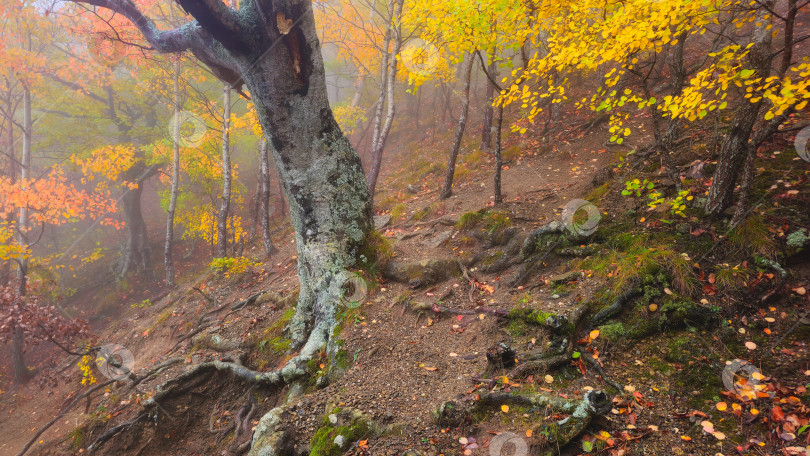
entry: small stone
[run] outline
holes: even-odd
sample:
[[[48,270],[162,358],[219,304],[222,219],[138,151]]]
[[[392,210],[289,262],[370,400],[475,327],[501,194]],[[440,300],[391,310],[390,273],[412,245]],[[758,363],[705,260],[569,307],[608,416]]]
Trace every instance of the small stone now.
[[[328,417],[330,424],[334,426],[335,425],[338,423],[338,419],[336,415],[334,414],[330,414]]]
[[[443,244],[446,241],[452,237],[452,231],[448,230],[438,235],[433,239],[429,243],[429,247],[436,248]]]
[[[558,294],[554,294],[550,297],[553,299],[559,299],[561,296]]]
[[[376,230],[380,230],[390,224],[392,218],[390,214],[386,214],[384,215],[378,215],[373,217],[374,226]]]
[[[345,447],[346,442],[346,438],[342,435],[338,435],[334,440],[334,444],[341,448],[341,449]]]

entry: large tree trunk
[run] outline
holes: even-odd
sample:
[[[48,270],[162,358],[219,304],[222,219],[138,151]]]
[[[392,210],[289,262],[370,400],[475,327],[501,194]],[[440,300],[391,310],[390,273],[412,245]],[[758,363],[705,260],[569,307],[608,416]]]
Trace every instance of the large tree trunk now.
[[[469,99],[471,80],[471,73],[473,62],[473,54],[465,55],[465,62],[463,70],[463,87],[461,111],[453,145],[449,156],[445,179],[442,191],[440,195],[440,199],[448,199],[452,194],[452,188],[456,163],[466,125],[469,108]]]
[[[356,263],[368,235],[372,230],[370,197],[361,162],[357,154],[335,120],[329,105],[321,50],[316,30],[311,0],[251,0],[241,2],[239,12],[218,1],[178,0],[179,4],[197,20],[172,31],[160,31],[156,25],[142,14],[131,0],[73,0],[113,9],[134,23],[153,47],[164,52],[179,52],[190,50],[221,79],[238,88],[244,83],[249,91],[285,190],[289,197],[290,215],[296,238],[300,289],[298,305],[288,329],[297,353],[273,379],[289,382],[299,379],[307,373],[306,364],[323,348],[333,357],[338,351],[333,336],[344,286],[352,277],[348,272]]]
[[[220,208],[217,217],[217,247],[216,256],[221,257],[227,256],[227,225],[230,209],[232,174],[231,168],[230,139],[229,131],[230,127],[231,103],[231,85],[226,83],[223,90],[222,149],[223,184]]]
[[[384,56],[383,61],[381,91],[377,107],[375,111],[375,126],[372,144],[372,149],[368,180],[370,198],[373,200],[377,182],[379,175],[385,146],[393,121],[395,114],[394,94],[397,68],[397,57],[400,51],[402,40],[400,21],[404,0],[391,0],[389,7],[391,12],[383,52]],[[383,102],[387,107],[385,121],[381,122]],[[394,42],[393,49],[388,48],[392,38]]]
[[[181,105],[179,83],[181,69],[179,56],[176,56],[174,64],[174,76],[173,80],[174,102],[174,121],[172,125],[173,153],[171,185],[169,204],[167,211],[166,234],[164,250],[165,277],[167,286],[173,286],[175,283],[175,272],[172,255],[174,238],[174,222],[179,186],[180,120],[180,113]]]
[[[126,277],[129,273],[144,274],[150,274],[152,265],[146,225],[142,214],[141,199],[144,182],[150,178],[157,170],[156,166],[145,167],[140,161],[124,173],[124,180],[134,184],[132,188],[126,189],[121,198],[121,203],[123,207],[128,236],[120,277]]]
[[[717,216],[732,204],[734,191],[749,149],[749,140],[763,103],[761,99],[755,103],[751,103],[747,98],[738,109],[733,119],[730,129],[721,146],[720,158],[709,191],[705,210],[707,214]],[[757,11],[756,24],[751,41],[753,45],[750,51],[749,59],[755,72],[749,79],[766,78],[770,72],[772,33],[769,27],[772,23],[772,15],[767,11],[773,8],[773,0],[765,0],[762,7]]]
[[[270,205],[269,201],[270,195],[270,179],[268,149],[266,140],[262,139],[260,143],[260,165],[259,206],[259,214],[262,238],[264,247],[265,254],[269,256],[273,253],[274,248],[270,234]]]
[[[295,314],[289,326],[294,348],[300,348],[299,354],[284,369],[285,378],[304,373],[306,360],[325,347],[332,356],[337,352],[331,336],[337,323],[336,315],[347,276],[347,269],[355,265],[361,247],[372,227],[369,191],[359,158],[333,117],[328,101],[322,58],[311,9],[307,7],[308,1],[287,1],[291,6],[280,6],[272,17],[286,17],[295,25],[282,39],[284,46],[271,46],[257,63],[252,58],[241,58],[237,60],[241,74],[252,96],[282,183],[289,198],[290,214],[297,245],[300,292]]]

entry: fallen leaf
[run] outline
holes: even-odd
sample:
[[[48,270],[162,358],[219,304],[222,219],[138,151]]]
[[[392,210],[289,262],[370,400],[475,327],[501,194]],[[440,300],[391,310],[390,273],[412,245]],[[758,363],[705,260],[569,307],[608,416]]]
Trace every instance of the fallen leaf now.
[[[599,330],[592,330],[589,335],[591,340],[594,340],[599,336],[600,332]]]
[[[753,342],[749,341],[744,343],[747,349],[751,350],[755,350],[757,347],[757,345]]]
[[[799,287],[792,290],[793,291],[799,295],[803,295],[802,296],[806,294],[806,289],[803,287]]]
[[[508,413],[509,411],[509,406],[507,405],[503,405],[502,404],[501,409],[503,413]]]
[[[549,384],[553,383],[554,379],[551,375],[545,375],[544,379],[546,383],[550,383]]]
[[[716,404],[716,408],[720,411],[725,411],[728,407],[727,403],[723,402],[719,402]]]

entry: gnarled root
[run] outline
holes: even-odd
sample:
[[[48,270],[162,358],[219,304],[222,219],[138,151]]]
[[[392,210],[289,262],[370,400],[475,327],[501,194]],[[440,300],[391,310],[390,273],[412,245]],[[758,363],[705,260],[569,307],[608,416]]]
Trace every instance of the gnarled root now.
[[[533,431],[534,439],[530,442],[532,447],[541,450],[541,454],[548,455],[558,454],[560,449],[585,430],[595,417],[603,415],[611,410],[612,398],[602,391],[593,390],[587,392],[581,402],[570,401],[557,396],[542,394],[523,395],[501,392],[483,394],[477,402],[471,404],[452,401],[442,403],[434,412],[434,420],[441,426],[457,426],[471,421],[476,412],[486,409],[496,409],[502,405],[513,405],[536,409],[544,409],[550,412],[561,413],[570,415],[562,420],[545,423],[539,423]]]
[[[632,281],[628,289],[614,300],[614,302],[608,307],[598,312],[592,319],[592,325],[597,326],[604,323],[621,312],[628,303],[633,299],[644,294],[639,286],[640,280],[637,278]]]

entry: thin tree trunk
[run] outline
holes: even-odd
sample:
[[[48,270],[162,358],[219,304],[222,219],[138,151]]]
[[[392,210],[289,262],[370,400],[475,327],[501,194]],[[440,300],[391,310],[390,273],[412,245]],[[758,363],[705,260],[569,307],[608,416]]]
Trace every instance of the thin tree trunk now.
[[[20,164],[21,174],[21,181],[25,182],[30,178],[31,166],[32,130],[33,125],[31,112],[32,108],[31,91],[25,86],[23,96],[23,134],[22,155]],[[21,384],[26,382],[32,377],[31,372],[25,365],[24,356],[25,336],[22,328],[16,327],[12,343],[12,359],[15,383]],[[28,249],[28,208],[22,207],[19,212],[18,229],[18,241],[20,246],[24,251]],[[17,276],[18,293],[21,297],[26,295],[27,289],[27,276],[28,260],[24,256],[18,259]],[[22,307],[22,302],[17,304]]]
[[[481,149],[488,152],[492,146],[492,135],[494,115],[494,101],[495,85],[486,77],[486,103],[484,107],[484,112],[481,133]],[[493,79],[497,78],[496,69],[497,71],[494,51],[491,51],[489,57],[488,73]]]
[[[260,146],[260,173],[259,202],[259,216],[260,220],[262,237],[265,254],[269,256],[273,253],[274,248],[270,234],[270,206],[269,202],[270,194],[270,183],[269,160],[266,140],[262,139]]]
[[[415,127],[417,132],[421,131],[420,130],[420,117],[421,99],[421,95],[422,91],[421,90],[417,90],[417,95],[416,93],[417,98],[416,102],[415,119]],[[419,134],[419,139],[421,139],[423,135]]]
[[[175,270],[172,256],[174,237],[174,221],[179,188],[180,130],[180,114],[181,106],[179,81],[181,68],[180,61],[180,57],[176,55],[174,65],[173,91],[174,99],[174,121],[172,126],[173,152],[172,171],[170,196],[167,214],[165,246],[164,247],[165,279],[168,286],[174,286],[175,282]]]
[[[281,208],[280,207],[280,212],[282,219],[287,212],[288,208],[287,202],[285,191],[280,177],[279,176],[278,185],[278,191]]]
[[[7,122],[6,126],[7,146],[7,157],[8,163],[7,170],[7,176],[13,184],[16,181],[17,175],[16,163],[15,136],[13,118],[11,114],[15,110],[14,101],[11,93],[9,90],[6,108]],[[8,260],[0,263],[0,286],[9,285],[11,278],[11,264]],[[10,224],[14,222],[15,214],[9,213],[6,221]]]
[[[762,99],[755,103],[745,100],[737,110],[728,133],[723,141],[717,166],[708,195],[706,206],[706,213],[715,216],[720,214],[732,204],[734,191],[742,167],[748,153],[750,138],[762,105]],[[772,34],[769,27],[772,23],[772,15],[767,11],[773,7],[773,0],[765,0],[756,15],[755,26],[749,58],[755,73],[751,76],[751,80],[767,77],[770,70]],[[771,16],[770,20],[765,16]]]
[[[494,185],[494,202],[496,205],[502,203],[503,197],[501,187],[501,177],[503,165],[502,154],[502,130],[504,109],[502,105],[499,105],[497,109],[497,116],[495,132],[495,160]]]
[[[381,166],[384,149],[396,112],[394,101],[394,95],[397,67],[397,59],[402,43],[402,38],[400,22],[404,0],[392,0],[390,5],[392,9],[391,19],[387,33],[393,35],[394,45],[389,54],[388,39],[384,51],[385,55],[384,60],[387,64],[384,72],[385,82],[378,102],[382,101],[384,91],[387,110],[384,124],[380,126],[379,117],[375,117],[375,132],[372,150],[368,181],[370,197],[372,198],[372,204]],[[381,114],[381,103],[375,114]]]
[[[222,149],[223,182],[222,191],[221,203],[217,219],[217,246],[216,257],[227,257],[227,225],[230,209],[231,190],[232,178],[229,134],[231,109],[231,85],[226,83],[223,90]]]
[[[365,83],[365,78],[366,80],[364,73],[358,72],[357,79],[355,83],[355,94],[352,100],[351,105],[352,108],[356,108],[360,103]]]
[[[471,80],[471,73],[473,62],[473,54],[469,54],[465,56],[465,61],[463,69],[463,89],[461,105],[461,109],[454,141],[449,158],[443,188],[439,199],[448,199],[452,194],[452,188],[456,163],[466,125],[469,107],[469,100]]]

